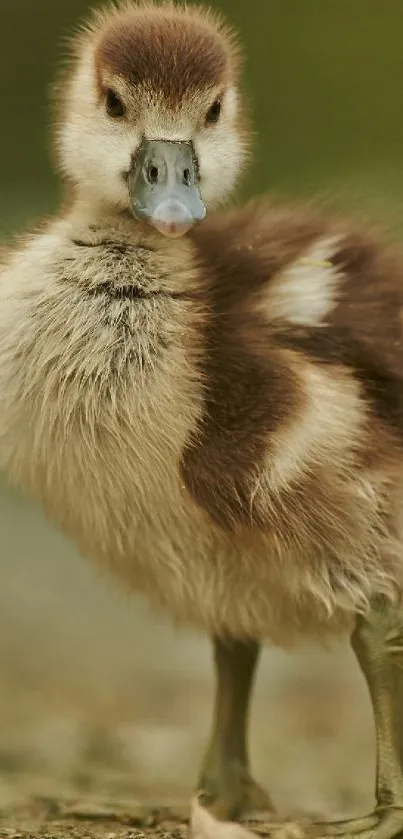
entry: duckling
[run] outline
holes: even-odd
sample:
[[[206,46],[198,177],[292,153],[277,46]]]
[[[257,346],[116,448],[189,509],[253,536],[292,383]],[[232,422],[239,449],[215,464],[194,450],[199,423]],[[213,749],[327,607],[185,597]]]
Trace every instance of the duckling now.
[[[96,565],[114,572],[123,582],[183,623],[199,625],[213,638],[217,685],[212,731],[192,809],[192,830],[198,839],[221,835],[249,836],[250,831],[232,821],[246,813],[271,810],[270,798],[250,775],[246,720],[260,647],[265,640],[288,647],[303,636],[321,640],[348,631],[371,692],[378,737],[377,808],[372,816],[342,824],[313,826],[315,835],[352,834],[390,839],[402,830],[402,659],[403,619],[398,607],[402,591],[402,361],[402,257],[346,223],[336,223],[307,208],[277,206],[264,199],[224,214],[209,214],[228,197],[248,156],[249,134],[239,87],[240,55],[233,32],[206,9],[147,2],[128,3],[97,13],[75,41],[72,67],[57,91],[61,103],[55,130],[59,169],[70,196],[61,214],[4,256],[0,278],[0,465],[14,484],[40,502],[46,512]]]
[[[217,562],[227,539],[209,524],[208,517],[188,491],[179,470],[182,452],[203,414],[204,388],[199,368],[207,310],[196,246],[182,234],[228,197],[248,157],[249,137],[246,114],[238,89],[241,56],[234,32],[211,11],[169,3],[130,2],[95,13],[72,43],[72,60],[56,86],[55,146],[58,169],[68,192],[63,212],[6,256],[1,270],[0,383],[0,464],[12,482],[39,500],[47,513],[97,565],[114,571],[131,587],[184,621],[199,621],[219,579]],[[234,816],[246,809],[268,809],[268,796],[250,779],[242,719],[245,712],[258,649],[254,641],[227,646],[217,639],[220,704],[235,703],[223,729],[219,721],[199,779],[217,815]]]

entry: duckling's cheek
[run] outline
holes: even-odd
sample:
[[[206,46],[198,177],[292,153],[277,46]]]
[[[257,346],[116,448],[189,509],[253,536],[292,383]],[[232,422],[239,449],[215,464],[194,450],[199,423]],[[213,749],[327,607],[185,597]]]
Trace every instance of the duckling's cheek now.
[[[246,150],[243,146],[241,139],[235,134],[217,126],[214,130],[203,136],[198,137],[195,143],[196,151],[199,160],[200,176],[200,186],[203,199],[208,206],[214,206],[225,200],[234,187],[244,167],[246,159]]]
[[[142,140],[135,131],[125,130],[123,126],[109,124],[105,116],[94,113],[91,119],[86,115],[72,113],[68,123],[59,131],[58,146],[64,169],[74,182],[79,182],[91,189],[91,193],[116,206],[127,208],[128,204],[127,187],[123,174],[130,169],[133,152]]]

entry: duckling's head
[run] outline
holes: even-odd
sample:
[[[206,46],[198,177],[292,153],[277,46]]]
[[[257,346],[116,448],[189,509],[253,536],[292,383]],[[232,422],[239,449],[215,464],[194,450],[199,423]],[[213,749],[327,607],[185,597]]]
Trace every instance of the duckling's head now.
[[[151,0],[139,0],[98,12],[75,42],[73,67],[65,85],[61,115],[57,131],[57,146],[61,170],[79,197],[88,203],[121,213],[129,211],[167,235],[181,235],[204,216],[207,208],[216,206],[226,199],[243,167],[247,155],[248,135],[238,88],[239,54],[234,34],[216,15],[204,9]]]

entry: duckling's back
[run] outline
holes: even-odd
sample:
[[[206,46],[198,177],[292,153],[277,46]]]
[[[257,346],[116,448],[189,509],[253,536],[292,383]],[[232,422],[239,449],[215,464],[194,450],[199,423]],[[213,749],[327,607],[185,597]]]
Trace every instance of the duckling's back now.
[[[396,248],[378,242],[368,230],[355,230],[351,224],[330,220],[306,207],[282,207],[259,201],[205,223],[192,234],[204,275],[209,278],[211,317],[205,329],[206,354],[204,358],[205,404],[202,425],[184,452],[181,471],[195,499],[221,527],[233,531],[271,534],[270,556],[276,555],[281,570],[272,588],[276,598],[286,580],[298,603],[314,597],[332,615],[339,605],[352,611],[364,607],[375,594],[391,595],[402,587],[403,553],[402,505],[403,427],[403,258]]]

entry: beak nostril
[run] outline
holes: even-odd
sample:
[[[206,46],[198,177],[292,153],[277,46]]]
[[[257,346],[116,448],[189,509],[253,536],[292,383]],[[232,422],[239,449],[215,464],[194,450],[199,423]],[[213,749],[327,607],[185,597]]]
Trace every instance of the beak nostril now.
[[[186,185],[190,185],[191,179],[190,171],[189,168],[185,168],[183,174],[183,181]]]
[[[147,169],[147,176],[150,183],[155,184],[158,182],[159,172],[158,168],[155,164],[150,164]]]

